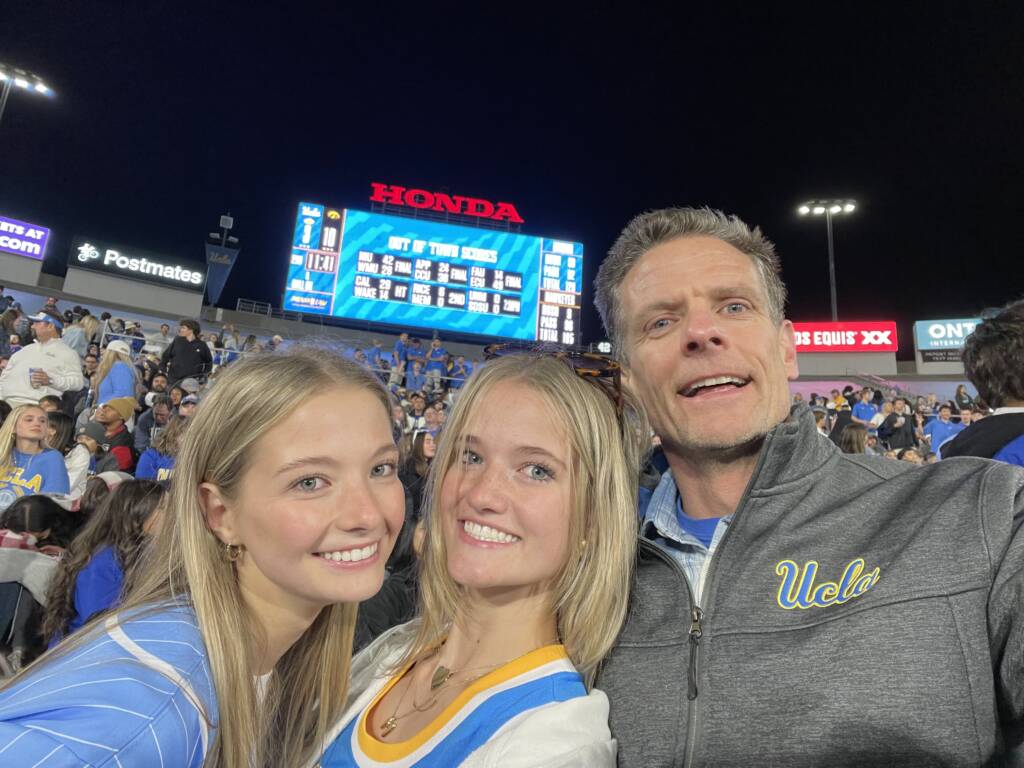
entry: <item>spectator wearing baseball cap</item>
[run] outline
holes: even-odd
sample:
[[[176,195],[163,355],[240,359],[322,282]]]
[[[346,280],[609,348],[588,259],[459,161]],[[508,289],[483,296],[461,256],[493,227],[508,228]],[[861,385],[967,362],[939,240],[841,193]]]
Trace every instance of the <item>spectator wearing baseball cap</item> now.
[[[65,325],[63,319],[57,311],[44,309],[28,318],[37,341],[23,347],[13,354],[0,375],[0,398],[13,406],[38,403],[40,398],[47,395],[61,397],[64,392],[81,390],[85,384],[78,355],[59,339]]]
[[[87,476],[108,471],[119,471],[119,463],[117,457],[106,449],[106,430],[103,424],[91,420],[79,428],[76,435],[76,445],[65,458],[70,478],[74,472],[76,477],[80,472],[85,472]]]
[[[177,386],[181,388],[186,394],[197,394],[200,389],[200,385],[197,379],[192,377],[188,377],[180,381]]]
[[[136,462],[132,435],[125,423],[133,417],[136,400],[132,397],[123,397],[100,403],[92,419],[104,427],[103,447],[116,457],[119,470],[132,473]]]

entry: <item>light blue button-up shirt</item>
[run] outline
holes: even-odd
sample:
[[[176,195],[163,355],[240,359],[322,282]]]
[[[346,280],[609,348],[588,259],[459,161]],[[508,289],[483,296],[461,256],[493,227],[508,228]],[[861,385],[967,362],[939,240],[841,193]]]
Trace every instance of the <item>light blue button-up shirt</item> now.
[[[694,593],[694,598],[699,606],[703,583],[701,576],[707,562],[716,549],[732,520],[732,515],[721,518],[712,537],[711,546],[707,547],[697,538],[683,529],[677,515],[682,509],[681,500],[671,470],[666,470],[653,493],[645,511],[641,530],[642,536],[656,545],[680,565]]]

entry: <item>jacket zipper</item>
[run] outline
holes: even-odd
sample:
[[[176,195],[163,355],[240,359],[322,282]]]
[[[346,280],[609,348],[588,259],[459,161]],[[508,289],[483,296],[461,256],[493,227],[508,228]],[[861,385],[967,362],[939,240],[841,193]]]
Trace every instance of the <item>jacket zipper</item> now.
[[[700,656],[700,641],[704,632],[704,612],[697,603],[692,586],[682,569],[674,560],[653,543],[642,540],[664,561],[677,570],[686,586],[690,600],[689,656],[687,698],[689,702],[686,751],[683,768],[688,768],[692,765],[697,746],[700,720],[699,691],[697,684]],[[710,592],[715,564],[718,556],[739,520],[739,516],[746,505],[751,491],[766,461],[774,434],[774,430],[767,435],[760,456],[746,488],[733,515],[733,519],[707,562],[702,593],[702,597],[707,596]]]

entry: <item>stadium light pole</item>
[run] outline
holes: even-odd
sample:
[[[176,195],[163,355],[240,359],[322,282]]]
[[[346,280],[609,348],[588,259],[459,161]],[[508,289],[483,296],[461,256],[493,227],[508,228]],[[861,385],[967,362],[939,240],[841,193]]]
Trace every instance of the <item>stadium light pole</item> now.
[[[38,95],[52,98],[55,94],[52,89],[47,86],[39,76],[25,70],[0,62],[0,84],[2,88],[0,92],[0,122],[1,124],[9,97],[15,89]]]
[[[852,214],[856,209],[856,201],[848,199],[830,199],[826,200],[811,200],[800,205],[797,210],[799,215],[825,216],[827,233],[831,310],[832,321],[836,322],[838,318],[837,305],[837,297],[832,220],[834,216],[839,215]]]

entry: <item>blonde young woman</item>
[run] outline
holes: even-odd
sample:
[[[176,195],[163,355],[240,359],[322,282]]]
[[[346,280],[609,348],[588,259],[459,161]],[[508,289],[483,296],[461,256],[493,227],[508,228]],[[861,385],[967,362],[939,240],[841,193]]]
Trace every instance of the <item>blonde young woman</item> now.
[[[125,766],[289,766],[311,758],[343,706],[357,603],[380,589],[387,559],[403,520],[404,494],[396,472],[398,457],[390,427],[390,405],[386,391],[373,375],[331,353],[302,351],[280,356],[259,356],[232,366],[198,409],[183,440],[164,522],[151,550],[144,555],[119,611],[94,620],[0,689],[0,763]]]
[[[98,365],[97,371],[93,379],[93,388],[96,393],[95,403],[104,403],[116,398],[125,397],[137,398],[138,376],[131,355],[131,346],[124,340],[118,339],[110,342],[104,351]]]
[[[68,474],[62,453],[46,446],[48,419],[46,412],[36,405],[23,405],[15,408],[8,416],[0,427],[0,513],[20,497],[46,493],[67,494],[70,488]]]
[[[458,400],[441,439],[428,482],[426,528],[421,574],[420,618],[385,633],[353,661],[350,704],[330,734],[332,739],[319,763],[324,767],[373,766],[615,766],[616,750],[607,725],[608,704],[603,692],[587,689],[597,667],[611,647],[625,617],[636,541],[635,505],[640,461],[637,435],[649,434],[638,417],[623,418],[599,382],[583,380],[565,360],[516,354],[492,361],[472,378]]]

